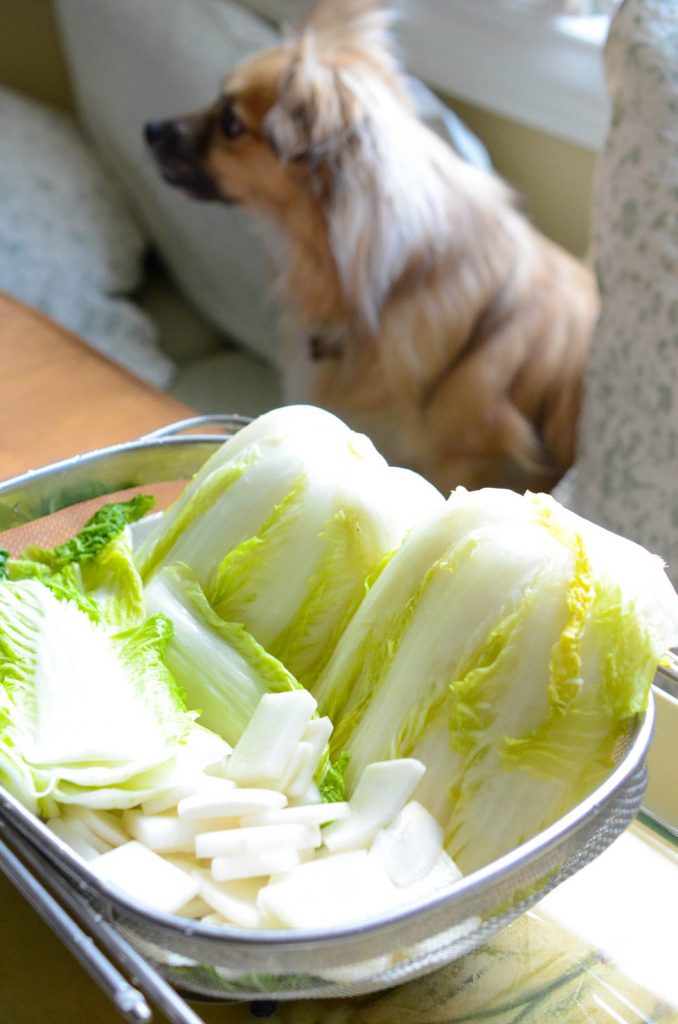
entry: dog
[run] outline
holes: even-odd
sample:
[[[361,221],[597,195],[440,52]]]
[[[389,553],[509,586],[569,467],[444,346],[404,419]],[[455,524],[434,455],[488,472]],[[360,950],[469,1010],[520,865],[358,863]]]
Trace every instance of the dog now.
[[[369,435],[389,461],[416,469],[447,493],[458,485],[550,490],[573,461],[586,355],[599,304],[593,276],[578,261],[537,232],[519,208],[514,192],[502,179],[465,162],[418,118],[392,44],[391,11],[374,0],[319,0],[295,35],[245,60],[228,75],[218,100],[199,112],[145,125],[145,137],[164,180],[196,198],[238,204],[264,217],[277,258],[276,283],[288,319],[280,360],[285,401],[317,403]]]

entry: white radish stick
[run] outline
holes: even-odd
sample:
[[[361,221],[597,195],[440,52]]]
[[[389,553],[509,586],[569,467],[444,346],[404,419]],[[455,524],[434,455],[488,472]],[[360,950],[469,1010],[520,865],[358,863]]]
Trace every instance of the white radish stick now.
[[[95,849],[99,855],[108,852],[111,848],[110,844],[106,842],[93,832],[82,819],[76,816],[64,815],[63,820],[64,824],[83,839],[87,844]]]
[[[286,769],[285,774],[279,781],[276,787],[288,795],[291,795],[291,788],[299,773],[303,771],[305,775],[307,767],[312,762],[314,754],[314,749],[311,743],[301,740],[297,745],[293,752]]]
[[[443,852],[443,830],[433,816],[417,801],[409,801],[391,824],[386,828],[378,832],[372,845],[370,853],[380,860],[392,881],[398,886],[407,886],[420,880],[429,873]]]
[[[89,866],[98,877],[114,885],[128,895],[153,908],[169,913],[174,913],[196,896],[199,888],[197,880],[174,866],[139,842],[133,841],[114,849],[92,861]]]
[[[290,849],[284,849],[261,854],[259,857],[245,856],[224,856],[213,858],[211,866],[212,874],[215,880],[222,881],[255,878],[263,878],[280,873],[290,871],[300,864],[300,855],[298,851]]]
[[[321,758],[324,753],[333,729],[332,721],[327,717],[321,717],[310,721],[302,737],[301,748],[305,750],[306,756],[296,773],[283,788],[291,799],[300,798],[308,789],[312,783]]]
[[[316,702],[309,692],[300,689],[278,693],[268,693],[263,695],[241,737],[230,756],[227,771],[228,777],[243,785],[276,786],[285,775],[288,765],[317,706]]]
[[[90,843],[83,837],[82,833],[75,829],[62,818],[51,818],[46,823],[48,828],[55,835],[75,853],[86,861],[91,861],[100,856],[100,852]]]
[[[415,759],[406,758],[372,763],[366,766],[349,801],[350,813],[343,819],[327,826],[323,833],[324,844],[333,852],[341,850],[364,848],[368,845],[380,829],[391,822],[401,810],[411,795],[425,771],[425,766]]]
[[[187,821],[198,821],[216,818],[227,818],[280,809],[286,805],[287,801],[285,795],[275,790],[234,787],[229,793],[217,794],[208,791],[180,799],[177,809],[180,819]]]
[[[286,876],[272,881],[260,890],[257,902],[262,914],[264,923],[291,928],[325,928],[369,918],[399,904],[396,890],[382,866],[363,849],[326,857],[300,865]]]
[[[292,823],[324,825],[332,821],[338,820],[347,816],[349,812],[349,802],[324,802],[316,804],[298,805],[250,816],[243,816],[241,823],[242,827],[271,825],[276,825]]]
[[[234,781],[206,774],[200,774],[193,778],[173,787],[141,804],[141,808],[145,814],[156,814],[175,808],[181,799],[209,791],[225,793],[233,789],[235,785]]]
[[[277,850],[290,849],[298,850],[313,849],[322,843],[318,825],[291,823],[287,824],[241,828],[219,831],[204,832],[195,838],[195,851],[198,858],[211,858],[219,856],[254,857]]]
[[[96,836],[110,847],[116,847],[129,841],[129,836],[123,827],[121,819],[110,812],[71,805],[65,815],[67,820],[79,820]]]
[[[403,901],[412,902],[420,900],[434,892],[451,885],[463,877],[461,872],[453,860],[446,852],[442,851],[430,870],[422,877],[416,881],[399,889],[399,894]]]
[[[217,882],[208,872],[199,869],[195,871],[195,876],[198,881],[200,896],[211,909],[221,915],[226,921],[244,928],[255,929],[261,926],[261,915],[255,901],[261,884],[250,879],[225,882]]]
[[[202,822],[184,821],[172,815],[144,815],[140,812],[131,810],[124,813],[122,821],[132,837],[157,853],[194,853],[196,835],[206,827]],[[223,828],[228,827],[228,823],[223,821]],[[212,827],[217,828],[216,821]]]

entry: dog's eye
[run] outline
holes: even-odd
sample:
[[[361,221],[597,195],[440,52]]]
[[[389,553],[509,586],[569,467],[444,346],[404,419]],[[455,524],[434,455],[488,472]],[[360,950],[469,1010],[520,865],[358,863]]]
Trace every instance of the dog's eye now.
[[[220,125],[222,133],[229,139],[238,139],[245,131],[245,126],[235,113],[233,106],[229,103],[222,108],[220,116]]]

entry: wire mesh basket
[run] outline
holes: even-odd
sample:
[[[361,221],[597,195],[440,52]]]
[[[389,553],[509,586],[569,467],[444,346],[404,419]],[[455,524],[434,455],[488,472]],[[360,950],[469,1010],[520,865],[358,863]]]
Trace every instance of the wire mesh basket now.
[[[353,925],[310,931],[252,931],[205,924],[150,910],[105,884],[42,823],[0,786],[0,827],[36,869],[54,880],[56,890],[68,889],[106,927],[112,925],[173,985],[192,995],[226,999],[291,999],[358,995],[395,986],[436,969],[473,950],[598,855],[624,830],[639,810],[647,782],[646,755],[653,729],[653,699],[647,711],[632,721],[609,777],[585,800],[549,828],[511,852],[416,905]],[[15,554],[27,543],[56,544],[72,533],[111,495],[140,489],[155,494],[161,507],[168,504],[219,445],[248,421],[240,417],[221,416],[184,421],[133,442],[81,455],[0,484],[0,545]],[[205,432],[218,426],[222,433]]]

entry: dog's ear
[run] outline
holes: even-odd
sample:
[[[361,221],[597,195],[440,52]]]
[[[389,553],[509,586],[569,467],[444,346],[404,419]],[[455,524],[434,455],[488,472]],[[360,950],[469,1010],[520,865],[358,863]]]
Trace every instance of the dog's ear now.
[[[277,101],[266,116],[265,129],[268,140],[279,155],[285,159],[331,155],[332,151],[356,130],[361,120],[359,94],[354,85],[366,68],[377,68],[396,82],[398,78],[397,64],[391,50],[390,26],[392,19],[392,11],[376,0],[320,0],[308,16],[299,35],[290,45],[290,65],[281,83]]]
[[[288,71],[277,101],[265,118],[265,133],[274,150],[284,159],[329,155],[334,147],[345,138],[347,126],[351,124],[350,94],[342,85],[340,75],[310,54],[301,54]]]
[[[311,9],[302,25],[302,34],[312,34],[320,45],[329,45],[334,49],[340,46],[347,47],[360,46],[374,54],[390,52],[391,48],[390,29],[395,16],[393,8],[380,0],[320,0]]]

